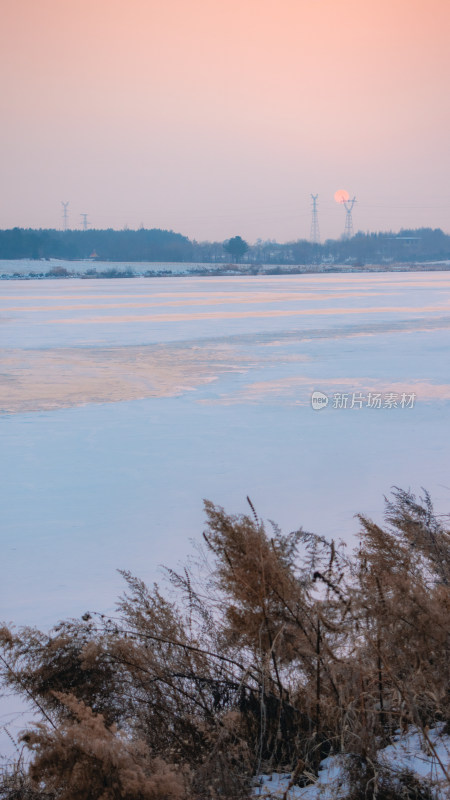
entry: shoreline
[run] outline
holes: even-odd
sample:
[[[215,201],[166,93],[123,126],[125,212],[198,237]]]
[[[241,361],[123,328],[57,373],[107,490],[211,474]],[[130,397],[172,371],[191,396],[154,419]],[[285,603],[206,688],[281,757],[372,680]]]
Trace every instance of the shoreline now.
[[[63,260],[38,261],[35,268],[31,268],[32,262],[28,259],[14,261],[7,261],[8,267],[0,265],[0,280],[72,280],[154,278],[187,277],[237,277],[300,275],[385,273],[414,272],[435,272],[450,271],[450,261],[410,262],[395,262],[388,264],[367,264],[363,265],[347,264],[294,265],[278,264],[212,264],[208,263],[184,264],[180,262],[93,262],[87,261],[83,265],[86,269],[80,269],[82,263]],[[46,264],[47,271],[39,270],[39,266]],[[74,263],[79,267],[74,270]]]

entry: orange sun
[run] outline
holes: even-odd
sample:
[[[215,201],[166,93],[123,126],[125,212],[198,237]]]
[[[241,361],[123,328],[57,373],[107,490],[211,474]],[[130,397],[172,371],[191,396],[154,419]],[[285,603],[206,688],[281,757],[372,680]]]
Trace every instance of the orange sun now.
[[[349,193],[345,190],[339,190],[335,192],[334,196],[334,200],[338,203],[342,204],[346,202],[350,199]]]

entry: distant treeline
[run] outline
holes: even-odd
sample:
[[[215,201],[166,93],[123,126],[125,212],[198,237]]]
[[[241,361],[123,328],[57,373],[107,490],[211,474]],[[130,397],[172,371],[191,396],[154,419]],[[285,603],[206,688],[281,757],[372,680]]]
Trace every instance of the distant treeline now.
[[[77,230],[29,229],[14,228],[9,230],[0,230],[0,259],[31,259],[54,258],[73,260],[89,258],[94,254],[102,261],[192,262],[221,263],[230,262],[230,254],[225,251],[222,242],[198,242],[178,233],[161,229],[117,230],[110,229],[81,231]],[[389,232],[377,233],[358,233],[349,240],[328,240],[322,244],[313,244],[305,239],[283,244],[272,241],[258,241],[251,246],[241,260],[245,263],[258,264],[306,264],[326,262],[335,263],[351,262],[357,265],[385,262],[417,262],[450,259],[450,237],[440,229],[423,228],[412,230],[402,230],[398,233]]]

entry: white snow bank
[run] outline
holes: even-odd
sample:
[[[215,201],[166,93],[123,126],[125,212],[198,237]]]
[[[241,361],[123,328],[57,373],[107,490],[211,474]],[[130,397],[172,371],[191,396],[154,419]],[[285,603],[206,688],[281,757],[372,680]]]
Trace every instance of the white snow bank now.
[[[378,759],[380,764],[389,768],[396,773],[408,771],[414,774],[418,779],[425,780],[435,788],[436,796],[448,797],[450,790],[445,774],[444,769],[448,772],[450,764],[450,736],[443,733],[444,725],[440,724],[427,732],[426,737],[419,731],[412,727],[403,735],[398,734],[393,743],[379,752]]]
[[[392,744],[378,752],[377,761],[379,766],[389,769],[394,779],[405,773],[410,773],[419,781],[427,784],[436,800],[442,800],[449,797],[450,787],[444,769],[448,773],[450,762],[450,736],[443,733],[444,726],[440,725],[429,731],[426,737],[415,728],[411,727],[404,733],[397,732]],[[261,775],[253,791],[253,796],[267,800],[271,798],[282,798],[287,791],[286,800],[343,800],[348,794],[348,783],[345,769],[349,756],[338,755],[329,757],[321,762],[318,777],[309,785],[305,787],[294,786],[289,789],[290,774]]]
[[[314,783],[305,787],[293,786],[288,792],[287,796],[288,800],[323,800],[337,800],[346,796],[347,790],[347,785],[345,771],[345,756],[337,755],[322,760],[319,770],[319,774]],[[282,798],[288,787],[291,776],[287,774],[275,774],[261,777],[253,794],[266,800],[270,798]]]

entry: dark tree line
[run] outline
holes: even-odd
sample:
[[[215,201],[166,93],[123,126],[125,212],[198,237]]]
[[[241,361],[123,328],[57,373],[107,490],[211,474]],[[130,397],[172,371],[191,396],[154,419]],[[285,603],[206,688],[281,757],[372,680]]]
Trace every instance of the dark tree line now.
[[[75,260],[89,258],[94,252],[104,261],[191,261],[193,254],[193,245],[187,237],[171,231],[156,229],[125,230],[117,231],[112,229],[79,231],[38,230],[13,228],[15,229],[0,231],[0,259],[41,258],[55,258]]]
[[[425,228],[398,232],[358,233],[349,240],[328,240],[322,244],[314,244],[306,240],[283,243],[259,240],[253,245],[248,245],[239,235],[222,242],[198,242],[176,232],[158,229],[120,230],[56,230],[15,228],[10,230],[0,230],[0,259],[35,259],[56,258],[72,260],[89,258],[95,252],[101,261],[132,261],[225,263],[234,260],[249,264],[302,265],[321,263],[352,263],[359,265],[398,262],[408,263],[450,259],[450,236],[439,229]]]

